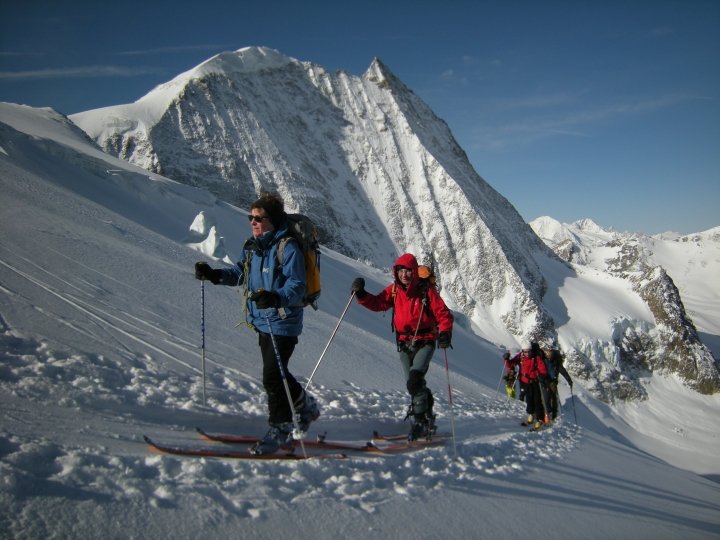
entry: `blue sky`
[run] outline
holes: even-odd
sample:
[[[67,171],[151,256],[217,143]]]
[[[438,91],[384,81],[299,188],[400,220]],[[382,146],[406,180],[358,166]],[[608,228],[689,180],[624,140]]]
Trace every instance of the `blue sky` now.
[[[438,0],[290,1],[268,0],[139,2],[0,0],[0,101],[51,107],[65,114],[134,101],[156,86],[219,52],[250,46],[270,46],[289,56],[360,76],[377,56],[447,123],[479,174],[512,203],[527,221],[546,214],[566,223],[589,217],[602,226],[624,231],[692,233],[720,225],[720,2],[715,0],[581,1],[468,1]]]

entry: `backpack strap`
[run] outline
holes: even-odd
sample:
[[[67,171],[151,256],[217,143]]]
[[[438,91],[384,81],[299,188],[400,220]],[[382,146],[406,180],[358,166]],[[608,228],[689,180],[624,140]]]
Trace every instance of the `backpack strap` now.
[[[249,282],[250,269],[252,254],[252,250],[246,250],[246,256],[243,264],[244,282],[243,293],[241,293],[243,300],[243,310],[246,326],[257,332],[257,328],[253,324],[249,322],[248,313]],[[238,323],[236,327],[240,325],[243,323]]]
[[[277,252],[277,259],[281,267],[284,263],[284,253],[285,247],[289,241],[294,240],[297,242],[292,236],[285,235],[278,241]]]
[[[282,268],[284,261],[284,253],[285,247],[290,240],[296,240],[291,236],[287,235],[280,238],[277,242],[276,255],[277,265],[273,265],[271,280],[274,283],[274,273],[277,267]],[[283,307],[278,307],[278,313],[281,319],[287,319],[287,310]]]

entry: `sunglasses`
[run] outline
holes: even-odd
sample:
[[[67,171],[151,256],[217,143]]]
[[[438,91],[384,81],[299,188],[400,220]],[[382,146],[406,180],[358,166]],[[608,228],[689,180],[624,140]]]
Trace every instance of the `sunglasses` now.
[[[271,219],[267,216],[247,215],[249,221],[252,222],[260,223],[264,220],[268,220]]]

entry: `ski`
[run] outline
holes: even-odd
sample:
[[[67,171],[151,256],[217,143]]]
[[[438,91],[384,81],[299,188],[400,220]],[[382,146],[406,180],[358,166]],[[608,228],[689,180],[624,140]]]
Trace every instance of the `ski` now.
[[[314,441],[310,440],[303,440],[303,444],[306,448],[336,450],[341,450],[361,452],[380,452],[383,450],[370,442],[363,444],[340,441],[326,441],[323,436],[318,440]],[[230,444],[254,444],[260,440],[256,437],[223,433],[212,433],[208,432],[196,426],[196,430],[202,438],[212,441]],[[299,441],[295,441],[295,445],[299,446]]]
[[[407,435],[401,436],[383,436],[374,431],[375,438],[380,444],[370,441],[364,444],[342,441],[326,441],[323,434],[316,441],[304,440],[303,445],[307,448],[317,450],[321,449],[363,453],[377,455],[407,453],[429,447],[443,445],[447,436],[443,435],[430,440],[407,441]],[[196,430],[202,438],[210,441],[231,444],[253,444],[258,441],[258,437],[221,433],[210,433],[197,426]],[[295,447],[299,446],[299,441],[295,441]]]
[[[388,435],[379,433],[378,431],[373,431],[372,440],[375,441],[404,441],[414,443],[432,442],[433,440],[440,439],[444,440],[451,436],[449,433],[434,433],[430,439],[422,438],[412,441],[408,441],[408,434],[390,434]]]
[[[144,435],[145,442],[155,451],[167,454],[183,456],[209,457],[233,459],[266,460],[293,460],[318,459],[345,459],[349,456],[343,453],[313,453],[305,455],[292,453],[294,449],[284,453],[282,451],[270,454],[262,454],[258,455],[250,453],[248,450],[241,451],[213,448],[199,448],[188,446],[168,445],[156,442]]]
[[[407,440],[408,434],[381,435],[378,431],[373,431],[372,439],[375,440],[386,441],[390,441]]]
[[[445,445],[450,436],[444,433],[440,434],[436,434],[430,439],[420,439],[411,441],[407,440],[407,435],[384,435],[374,430],[373,435],[373,441],[385,441],[390,444],[379,447],[386,453],[401,453],[417,451],[425,448]]]
[[[447,438],[441,437],[437,437],[431,440],[418,440],[414,441],[398,440],[387,445],[379,446],[381,454],[391,454],[412,453],[427,448],[439,446],[444,446]]]

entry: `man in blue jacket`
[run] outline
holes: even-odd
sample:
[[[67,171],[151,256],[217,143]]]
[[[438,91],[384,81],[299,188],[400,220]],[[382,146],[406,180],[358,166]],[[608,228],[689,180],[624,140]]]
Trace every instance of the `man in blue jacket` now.
[[[306,281],[304,256],[297,242],[292,240],[285,243],[282,264],[278,259],[278,247],[281,239],[288,235],[287,217],[282,199],[275,194],[265,193],[251,205],[249,217],[252,234],[243,247],[242,259],[232,268],[213,269],[204,261],[195,264],[195,277],[216,284],[232,286],[246,285],[246,315],[248,324],[257,331],[263,364],[263,384],[266,392],[269,411],[269,429],[266,435],[251,451],[260,454],[272,453],[291,444],[293,428],[292,412],[276,355],[275,346],[282,362],[293,404],[299,418],[299,429],[304,432],[319,415],[319,408],[314,398],[307,393],[288,370],[287,366],[303,328],[303,299]]]

